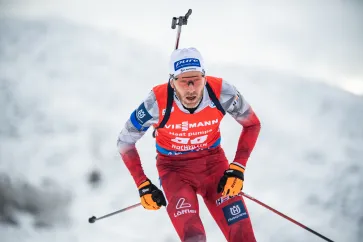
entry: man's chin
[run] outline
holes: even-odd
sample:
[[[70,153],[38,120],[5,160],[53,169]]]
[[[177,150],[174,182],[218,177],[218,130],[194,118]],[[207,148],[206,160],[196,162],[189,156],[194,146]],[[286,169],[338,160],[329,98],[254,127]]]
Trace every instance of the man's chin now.
[[[198,102],[188,102],[184,101],[183,104],[186,108],[194,108],[198,106]]]

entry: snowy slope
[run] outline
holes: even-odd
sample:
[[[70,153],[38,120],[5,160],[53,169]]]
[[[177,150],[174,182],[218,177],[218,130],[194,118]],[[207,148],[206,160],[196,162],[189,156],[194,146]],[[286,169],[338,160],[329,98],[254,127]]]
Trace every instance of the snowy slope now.
[[[0,22],[0,107],[2,111],[0,119],[0,215],[3,221],[0,225],[1,242],[22,241],[111,241],[178,241],[164,209],[158,212],[148,211],[138,208],[91,225],[86,222],[91,215],[99,216],[138,202],[138,193],[129,174],[119,157],[116,147],[117,136],[127,118],[153,86],[166,80],[168,59],[151,46],[140,45],[136,41],[116,34],[74,25],[60,20],[30,21],[2,18]],[[208,74],[224,77],[236,85],[260,117],[263,126],[259,140],[248,165],[246,175],[245,192],[275,208],[336,241],[358,241],[363,235],[363,196],[361,192],[363,184],[363,98],[300,77],[267,70],[235,66],[208,65]],[[319,238],[252,202],[247,201],[258,241],[321,241]],[[154,144],[150,132],[139,142],[138,146],[146,174],[153,180],[157,179]],[[222,124],[223,145],[229,158],[233,158],[240,128],[232,118],[227,117]],[[225,241],[213,221],[202,204],[201,216],[208,234],[208,241]],[[90,186],[88,176],[94,170],[101,171],[101,183],[97,186]],[[171,42],[165,48],[173,48]]]

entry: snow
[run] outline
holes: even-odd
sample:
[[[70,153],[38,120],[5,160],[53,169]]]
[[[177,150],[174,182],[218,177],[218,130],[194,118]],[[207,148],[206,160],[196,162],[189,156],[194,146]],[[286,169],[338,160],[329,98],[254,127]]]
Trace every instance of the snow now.
[[[0,23],[0,128],[0,213],[0,233],[2,242],[26,241],[81,241],[93,242],[100,241],[155,241],[172,242],[178,240],[164,208],[159,211],[147,211],[139,207],[92,224],[88,224],[88,218],[94,215],[98,217],[139,202],[138,193],[132,179],[118,154],[116,146],[117,135],[132,111],[137,107],[153,86],[167,80],[168,56],[117,33],[72,24],[59,19],[28,20],[17,18],[1,18]],[[363,235],[363,196],[361,192],[363,184],[363,98],[341,90],[302,77],[279,71],[240,66],[210,64],[207,69],[208,74],[224,77],[236,86],[255,110],[262,122],[261,134],[247,166],[244,191],[254,197],[335,241],[358,241]],[[321,241],[321,239],[253,202],[246,199],[258,241]],[[137,144],[146,174],[154,181],[158,179],[155,164],[155,146],[150,130]],[[229,159],[233,159],[241,127],[230,117],[226,117],[221,126],[222,144]],[[201,217],[207,232],[209,242],[225,240],[204,205],[200,205]],[[88,178],[93,171],[99,171],[101,175],[99,185],[89,185]]]

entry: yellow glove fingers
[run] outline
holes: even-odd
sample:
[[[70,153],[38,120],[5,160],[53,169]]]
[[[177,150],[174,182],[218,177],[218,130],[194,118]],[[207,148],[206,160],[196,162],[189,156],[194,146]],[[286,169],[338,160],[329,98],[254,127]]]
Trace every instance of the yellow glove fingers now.
[[[151,196],[152,196],[151,194],[147,194],[141,197],[141,203],[144,208],[151,210],[158,210],[160,207],[157,206],[156,202],[153,201]]]
[[[243,185],[243,181],[241,179],[235,178],[236,180],[235,179],[235,184],[230,191],[231,195],[233,196],[238,194],[242,189]]]
[[[236,195],[241,191],[243,186],[243,182],[241,179],[234,177],[229,177],[226,182],[222,195],[224,196],[228,195],[232,196]]]
[[[145,209],[152,210],[156,210],[160,209],[161,206],[166,206],[166,200],[162,191],[159,189],[153,184],[151,182],[148,178],[146,181],[142,183],[138,186],[140,199],[141,200],[141,204]]]
[[[231,187],[232,187],[233,183],[233,182],[235,178],[229,177],[226,182],[225,187],[224,185],[224,190],[222,194],[224,196],[229,195]]]

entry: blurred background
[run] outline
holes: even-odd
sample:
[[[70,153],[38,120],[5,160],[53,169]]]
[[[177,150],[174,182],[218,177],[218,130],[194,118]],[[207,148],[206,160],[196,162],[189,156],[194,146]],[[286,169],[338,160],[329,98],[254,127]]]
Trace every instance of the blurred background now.
[[[139,202],[138,192],[128,171],[119,156],[116,145],[117,136],[132,111],[138,107],[153,86],[168,81],[168,58],[175,45],[176,30],[171,30],[171,18],[183,15],[191,8],[193,12],[187,26],[183,26],[179,48],[193,46],[200,50],[206,62],[207,74],[222,77],[235,85],[255,110],[262,123],[261,134],[247,166],[244,191],[254,197],[335,241],[350,242],[362,241],[363,233],[363,2],[358,0],[305,1],[195,1],[51,0],[0,0],[0,242],[17,242],[63,241],[72,242],[121,241],[129,242],[148,241],[176,242],[178,239],[164,208],[154,213],[140,207],[90,225],[87,220],[91,215],[100,216]],[[257,240],[266,242],[323,241],[318,237],[253,202],[246,199]],[[158,178],[155,166],[155,146],[150,130],[137,144],[146,174],[154,181]],[[228,115],[221,125],[222,145],[229,159],[233,160],[241,127]],[[226,241],[200,199],[201,217],[207,232],[208,241],[215,242]]]

